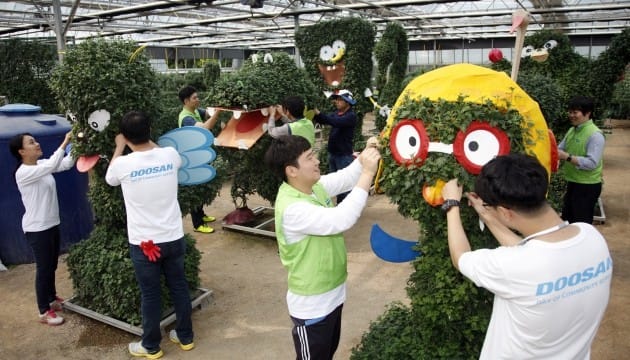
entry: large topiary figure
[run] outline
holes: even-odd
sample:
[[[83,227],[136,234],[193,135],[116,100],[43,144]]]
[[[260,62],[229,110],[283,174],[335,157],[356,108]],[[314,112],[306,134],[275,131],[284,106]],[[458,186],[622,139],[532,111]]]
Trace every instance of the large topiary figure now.
[[[358,122],[355,131],[354,143],[356,148],[361,148],[363,115],[372,110],[372,104],[362,96],[364,89],[370,88],[372,71],[372,55],[376,30],[374,25],[366,20],[354,17],[320,22],[312,26],[301,28],[295,34],[296,45],[299,49],[308,76],[321,92],[339,89],[346,89],[352,92],[357,103],[354,107]],[[317,107],[323,111],[330,108],[329,102],[324,96],[320,96]]]
[[[221,76],[210,88],[205,103],[210,106],[214,106],[244,110],[250,110],[263,108],[280,103],[284,98],[290,95],[302,96],[308,108],[312,108],[315,101],[316,89],[308,80],[303,69],[297,67],[294,60],[287,54],[283,52],[275,52],[270,54],[256,54],[246,61],[239,71]],[[265,134],[246,150],[221,146],[217,147],[219,155],[226,160],[226,166],[233,178],[231,190],[231,195],[237,210],[242,209],[247,211],[247,197],[256,193],[268,201],[273,202],[277,193],[279,182],[264,164],[263,159],[264,154],[271,141],[271,137]],[[236,219],[235,223],[245,222],[252,218],[246,215],[244,220]]]
[[[120,187],[111,187],[106,184],[104,178],[114,146],[114,138],[118,131],[118,122],[128,110],[141,110],[147,112],[154,121],[152,128],[154,141],[163,133],[173,128],[176,120],[160,118],[160,93],[156,76],[150,66],[147,58],[136,50],[137,46],[133,42],[121,41],[89,40],[68,51],[63,64],[59,65],[53,73],[51,84],[61,108],[72,113],[76,119],[73,125],[73,154],[86,157],[78,160],[78,165],[89,156],[101,156],[91,172],[91,187],[88,195],[91,201],[96,219],[95,229],[88,239],[71,248],[67,261],[75,292],[75,302],[94,311],[135,325],[140,323],[140,292],[136,282],[128,248],[125,207]],[[201,253],[194,247],[194,240],[187,236],[186,274],[191,290],[199,286],[198,268]],[[111,114],[111,122],[96,121],[89,115],[102,108]],[[166,301],[162,308],[170,306]],[[162,296],[168,297],[165,289]]]
[[[400,213],[417,221],[421,228],[418,248],[421,254],[413,263],[415,271],[408,281],[407,293],[411,301],[410,306],[395,303],[373,324],[353,352],[352,359],[471,359],[478,358],[491,312],[492,298],[490,293],[467,280],[452,266],[447,243],[447,228],[445,216],[438,206],[441,202],[440,180],[459,178],[465,189],[471,189],[481,166],[498,154],[527,152],[536,155],[548,169],[551,165],[551,148],[544,119],[536,104],[505,74],[468,64],[458,64],[430,71],[412,81],[403,92],[392,110],[383,140],[386,145],[383,155],[384,173],[380,183],[386,194],[398,207]],[[473,248],[492,248],[498,245],[488,230],[481,231],[478,218],[473,208],[463,206],[461,210],[464,227]]]

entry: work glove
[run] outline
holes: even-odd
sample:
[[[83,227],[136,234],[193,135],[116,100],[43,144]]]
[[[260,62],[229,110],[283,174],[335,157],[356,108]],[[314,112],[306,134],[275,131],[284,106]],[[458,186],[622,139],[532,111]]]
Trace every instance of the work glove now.
[[[142,241],[140,245],[140,247],[142,250],[145,256],[152,262],[156,262],[158,258],[160,258],[161,254],[160,253],[160,247],[154,244],[152,240],[147,240],[149,241]]]

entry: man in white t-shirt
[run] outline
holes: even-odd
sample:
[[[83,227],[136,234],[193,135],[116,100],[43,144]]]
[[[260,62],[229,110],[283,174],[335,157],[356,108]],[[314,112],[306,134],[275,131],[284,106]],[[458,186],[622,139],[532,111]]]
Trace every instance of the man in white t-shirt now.
[[[472,252],[461,222],[459,206],[463,191],[456,178],[448,182],[442,193],[446,204],[449,248],[453,264],[464,275],[478,286],[483,287],[495,294],[493,310],[480,358],[489,359],[590,359],[590,348],[608,303],[612,271],[612,262],[605,239],[592,225],[584,223],[569,224],[563,221],[554,209],[547,203],[548,175],[544,167],[533,157],[521,153],[497,157],[484,166],[475,183],[475,192],[466,193],[466,197],[500,244],[497,249],[479,249]],[[522,234],[524,238],[512,231]]]
[[[129,344],[129,352],[134,356],[156,359],[163,355],[160,345],[161,338],[160,321],[162,316],[160,276],[164,273],[171,295],[177,320],[175,329],[169,333],[170,340],[178,344],[184,350],[190,350],[194,347],[191,314],[191,302],[184,270],[185,243],[180,209],[177,198],[178,183],[177,174],[181,164],[181,158],[175,149],[170,147],[160,148],[150,138],[150,120],[144,113],[132,111],[124,115],[120,124],[120,133],[115,137],[116,147],[106,174],[106,180],[109,185],[122,187],[127,217],[127,225],[130,248],[130,254],[141,293],[141,304],[143,333],[141,342],[133,342]],[[133,152],[123,155],[124,147],[129,147]]]

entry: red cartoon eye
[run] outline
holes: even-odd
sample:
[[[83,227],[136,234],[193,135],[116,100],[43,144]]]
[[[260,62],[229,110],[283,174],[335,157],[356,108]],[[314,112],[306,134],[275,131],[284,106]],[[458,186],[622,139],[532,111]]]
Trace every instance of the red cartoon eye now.
[[[414,159],[419,159],[418,166],[426,159],[428,151],[429,143],[425,128],[421,120],[416,120],[404,119],[397,124],[392,131],[390,142],[390,147],[394,160],[401,165],[410,165]]]
[[[474,121],[467,127],[466,132],[459,132],[457,135],[453,144],[453,153],[458,162],[469,172],[476,175],[480,173],[482,166],[498,155],[504,155],[510,153],[510,145],[508,136],[501,130],[492,126],[486,122]]]

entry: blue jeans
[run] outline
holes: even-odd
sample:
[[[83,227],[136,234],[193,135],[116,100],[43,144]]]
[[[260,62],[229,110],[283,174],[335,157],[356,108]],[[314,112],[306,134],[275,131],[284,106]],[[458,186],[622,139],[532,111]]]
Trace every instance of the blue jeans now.
[[[181,344],[190,344],[193,340],[193,334],[191,316],[192,309],[188,286],[184,271],[185,240],[182,238],[174,241],[157,244],[160,248],[161,257],[155,262],[150,262],[138,245],[130,245],[130,254],[135,270],[135,275],[141,291],[142,323],[143,330],[142,341],[142,346],[151,353],[159,350],[161,338],[160,322],[162,317],[161,304],[161,293],[160,278],[163,273],[174,305],[176,316],[176,331]]]
[[[58,225],[48,229],[37,232],[26,232],[25,236],[33,251],[36,264],[35,289],[39,313],[42,314],[50,309],[50,303],[56,299],[55,273],[58,265],[58,258],[60,251],[60,236],[59,227]]]
[[[350,165],[354,160],[353,154],[347,155],[337,155],[329,153],[329,169],[330,173],[332,173],[342,169]],[[349,192],[345,192],[337,195],[337,205],[347,196]]]

